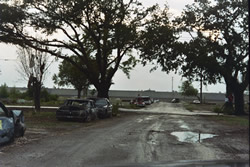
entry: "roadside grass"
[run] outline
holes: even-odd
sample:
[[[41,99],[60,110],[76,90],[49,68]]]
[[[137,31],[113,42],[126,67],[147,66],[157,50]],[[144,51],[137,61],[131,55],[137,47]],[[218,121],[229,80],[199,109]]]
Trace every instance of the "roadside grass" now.
[[[30,128],[43,128],[51,130],[60,129],[74,128],[82,126],[84,126],[83,123],[79,122],[71,121],[58,121],[56,118],[56,113],[54,112],[36,112],[38,113],[30,112],[26,112],[28,111],[24,112],[25,119],[25,123],[27,127],[27,129]],[[86,123],[85,125],[89,124],[90,123]]]
[[[221,108],[223,104],[222,103],[214,104],[205,104],[207,103],[203,104],[195,104],[187,103],[183,103],[184,108],[192,112],[192,111],[197,110],[214,111],[215,108]]]
[[[225,115],[219,115],[215,116],[211,116],[207,117],[207,119],[222,123],[223,124],[235,126],[249,127],[249,117],[247,116],[243,116]],[[222,113],[222,111],[221,109],[223,105],[223,103],[213,104],[197,104],[185,103],[183,104],[184,108],[185,108],[190,111],[199,110],[215,112],[219,114],[220,113]],[[249,114],[249,106],[245,106],[245,112],[246,110]]]
[[[205,111],[209,111],[217,113],[222,113],[230,115],[232,115],[232,111],[222,111],[222,105],[223,107],[224,103],[215,103],[217,104],[213,103],[209,104],[210,103],[200,104],[194,104],[185,102],[182,104],[184,108],[192,112],[195,110]],[[249,114],[249,104],[245,104],[244,109],[247,114]]]
[[[248,116],[234,116],[224,115],[221,115],[217,116],[210,116],[206,118],[214,121],[219,122],[223,124],[234,126],[250,127],[249,126],[249,120]]]

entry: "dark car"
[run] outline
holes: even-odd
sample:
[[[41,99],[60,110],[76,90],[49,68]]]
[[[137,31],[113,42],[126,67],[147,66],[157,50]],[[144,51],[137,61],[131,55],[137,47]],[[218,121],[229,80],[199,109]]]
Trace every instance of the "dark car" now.
[[[78,99],[69,99],[65,101],[63,106],[60,107],[56,112],[56,117],[58,120],[69,119],[75,119],[83,121],[90,121],[95,119],[96,117],[96,111],[94,103],[92,100]]]
[[[136,97],[135,99],[131,100],[130,104],[137,105],[135,106],[141,107],[145,107],[146,103],[145,105],[145,102],[144,102],[142,97]]]
[[[173,99],[172,99],[171,103],[179,103],[180,101],[180,99],[179,98],[175,98]]]
[[[149,105],[152,104],[152,101],[150,97],[148,96],[141,96],[142,99],[145,104],[145,105]]]
[[[13,141],[15,137],[21,137],[24,135],[26,128],[25,124],[24,123],[24,119],[23,112],[20,110],[10,110],[10,111],[5,107],[3,103],[0,102],[0,145]]]
[[[95,103],[95,106],[97,110],[97,114],[98,118],[103,118],[112,117],[112,105],[107,98],[91,98],[91,101],[92,99]]]

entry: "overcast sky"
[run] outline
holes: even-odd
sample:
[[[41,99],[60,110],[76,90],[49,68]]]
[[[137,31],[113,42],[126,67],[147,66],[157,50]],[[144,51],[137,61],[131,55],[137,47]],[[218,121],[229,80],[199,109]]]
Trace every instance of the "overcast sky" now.
[[[181,77],[177,74],[173,73],[167,74],[159,69],[153,72],[149,72],[152,67],[152,64],[145,67],[139,64],[130,72],[130,80],[121,71],[117,71],[113,79],[114,85],[110,86],[112,90],[145,90],[168,91],[172,91],[172,87],[175,92],[179,90],[178,86],[186,79]],[[0,85],[6,83],[8,87],[27,87],[27,81],[24,80],[17,71],[17,58],[16,47],[12,45],[8,45],[1,43],[0,44]],[[170,0],[166,1],[162,0],[139,0],[146,6],[150,6],[157,3],[161,6],[164,6],[164,3],[167,2],[170,8],[170,12],[176,15],[180,15],[182,10],[186,4],[191,4],[194,0]],[[54,62],[50,68],[47,78],[44,83],[44,86],[51,88],[54,86],[52,79],[52,75],[58,72],[58,66],[59,62]],[[225,84],[218,84],[214,85],[210,85],[204,88],[204,92],[225,92]],[[194,83],[194,87],[198,89],[199,87],[199,83]]]

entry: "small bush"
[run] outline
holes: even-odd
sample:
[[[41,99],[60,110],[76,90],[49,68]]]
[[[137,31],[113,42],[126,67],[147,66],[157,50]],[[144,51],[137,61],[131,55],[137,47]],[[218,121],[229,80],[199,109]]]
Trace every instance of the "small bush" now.
[[[7,88],[8,88],[6,84],[4,82],[4,85],[1,85],[0,88],[0,98],[8,98],[9,94]]]
[[[115,103],[117,104],[113,105],[112,110],[112,114],[113,116],[117,116],[119,113],[119,103]]]
[[[192,112],[194,111],[192,110],[196,110],[195,109],[194,105],[190,104],[186,104],[188,103],[184,104],[184,108],[189,111]]]
[[[213,110],[213,112],[217,113],[220,114],[218,113],[223,113],[223,109],[222,111],[221,107],[215,107]]]
[[[222,109],[223,113],[230,115],[233,115],[234,114],[234,110],[233,105],[229,103],[225,103],[222,107],[221,111]]]

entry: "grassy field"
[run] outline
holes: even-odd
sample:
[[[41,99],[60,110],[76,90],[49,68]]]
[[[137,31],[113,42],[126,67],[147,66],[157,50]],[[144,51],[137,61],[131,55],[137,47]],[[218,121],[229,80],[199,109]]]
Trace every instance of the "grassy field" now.
[[[39,112],[35,113],[27,111],[25,112],[24,113],[25,119],[25,123],[27,127],[27,129],[30,128],[36,128],[41,129],[39,128],[53,130],[68,129],[75,128],[83,126],[87,126],[91,123],[82,122],[78,121],[59,121],[56,119],[56,115],[55,112]]]
[[[216,108],[219,107],[220,109],[223,105],[223,103],[209,104],[195,104],[187,103],[183,103],[183,105],[187,110],[191,111],[198,110],[213,111],[215,107]]]
[[[211,119],[217,122],[222,122],[220,123],[225,124],[235,126],[249,127],[249,120],[248,116],[234,116],[224,115],[220,115],[218,116],[211,116],[207,118],[210,119]]]
[[[233,125],[238,126],[249,127],[249,117],[248,115],[244,116],[237,116],[224,114],[224,115],[213,116],[209,116],[208,119],[213,120],[217,122],[219,122],[223,124]],[[184,103],[183,105],[187,110],[191,111],[198,110],[215,112],[216,109],[220,109],[223,105],[223,103],[213,104],[196,104]],[[249,106],[247,103],[245,106],[245,110],[249,115]]]

